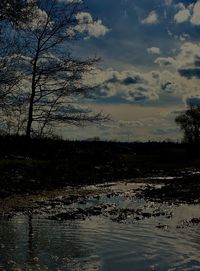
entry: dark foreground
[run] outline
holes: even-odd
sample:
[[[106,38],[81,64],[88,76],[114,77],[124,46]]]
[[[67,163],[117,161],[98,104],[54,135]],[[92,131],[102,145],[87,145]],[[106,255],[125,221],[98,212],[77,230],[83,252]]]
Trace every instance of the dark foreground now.
[[[46,139],[37,139],[27,140],[23,137],[7,136],[0,138],[0,188],[1,186],[0,195],[1,198],[16,194],[34,194],[39,192],[63,188],[68,185],[77,186],[129,179],[134,179],[148,177],[173,176],[177,177],[190,175],[191,172],[200,170],[200,163],[199,146],[192,146],[185,144],[147,142],[149,143],[129,143],[107,142],[95,141],[91,142],[87,141],[70,141]],[[186,185],[193,184],[186,181]]]
[[[168,143],[135,143],[99,142],[73,142],[58,140],[36,139],[29,141],[22,137],[0,137],[0,144],[0,243],[0,270],[31,270],[42,271],[46,270],[93,271],[127,271],[134,270],[141,271],[148,270],[153,271],[200,270],[200,262],[199,258],[200,242],[199,234],[200,224],[200,158],[198,152],[198,146],[192,147],[188,145]]]
[[[198,146],[192,147],[187,145],[168,143],[124,143],[102,142],[71,142],[58,140],[36,139],[28,141],[21,137],[0,138],[1,155],[0,166],[1,177],[0,182],[1,187],[0,198],[0,270],[30,270],[109,271],[151,270],[149,271],[200,270],[199,250],[200,208],[200,160],[198,152]]]

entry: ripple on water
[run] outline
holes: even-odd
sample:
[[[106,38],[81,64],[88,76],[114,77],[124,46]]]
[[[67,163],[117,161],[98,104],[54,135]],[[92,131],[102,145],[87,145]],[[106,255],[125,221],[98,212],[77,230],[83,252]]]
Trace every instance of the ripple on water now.
[[[128,223],[116,223],[105,217],[98,217],[84,220],[68,221],[56,221],[35,217],[31,219],[25,216],[18,216],[10,220],[0,220],[0,269],[11,270],[17,266],[23,270],[49,270],[70,270],[68,271],[83,270],[91,271],[98,270],[106,271],[157,270],[161,271],[188,270],[200,270],[200,262],[199,255],[200,247],[199,226],[197,225],[190,227],[177,228],[177,223],[185,219],[190,219],[195,216],[198,217],[200,209],[199,205],[194,206],[190,205],[172,206],[164,205],[160,206],[152,203],[148,203],[143,200],[139,200],[125,201],[120,195],[116,199],[104,197],[100,201],[111,203],[125,204],[128,207],[131,203],[133,208],[138,208],[143,205],[146,208],[160,208],[163,210],[172,210],[174,215],[170,220],[162,217],[146,219],[138,222]],[[170,225],[166,230],[156,228],[158,223]]]

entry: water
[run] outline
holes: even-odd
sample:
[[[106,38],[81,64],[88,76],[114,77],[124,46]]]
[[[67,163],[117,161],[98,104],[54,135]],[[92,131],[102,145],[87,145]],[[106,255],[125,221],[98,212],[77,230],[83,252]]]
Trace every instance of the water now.
[[[146,211],[158,209],[173,213],[172,218],[160,217],[154,217],[137,221],[128,219],[120,223],[113,221],[108,217],[104,216],[90,217],[85,220],[63,221],[58,221],[50,220],[46,217],[41,215],[35,215],[31,216],[20,214],[9,220],[4,218],[0,219],[0,270],[61,270],[78,271],[82,270],[93,271],[130,271],[134,270],[138,271],[157,270],[200,270],[200,244],[199,225],[188,225],[181,222],[200,216],[200,209],[199,205],[189,205],[185,204],[181,205],[156,204],[147,202],[133,198],[126,198],[120,195],[112,197],[103,196],[98,199],[91,198],[83,205],[88,206],[95,205],[101,203],[117,203],[120,207],[124,207],[144,208]]]

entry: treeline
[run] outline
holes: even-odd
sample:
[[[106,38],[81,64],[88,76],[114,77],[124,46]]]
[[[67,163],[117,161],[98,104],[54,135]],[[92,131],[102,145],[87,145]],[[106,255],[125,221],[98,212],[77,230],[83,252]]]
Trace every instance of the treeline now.
[[[176,153],[176,155],[181,153],[185,153],[188,149],[188,144],[184,143],[166,142],[155,142],[151,141],[143,143],[141,142],[123,142],[101,141],[76,141],[64,140],[60,138],[33,138],[29,141],[26,136],[10,135],[0,135],[0,158],[15,159],[29,159],[52,160],[63,159],[74,156],[89,155],[94,155],[93,159],[98,160],[98,157],[102,156],[109,160],[109,157],[117,154],[142,155],[160,155],[164,157],[168,156],[172,158],[172,154]]]
[[[152,176],[177,176],[181,175],[185,168],[200,169],[200,162],[199,151],[191,152],[191,146],[188,144],[184,144],[164,142],[130,143],[114,142],[92,141],[71,141],[58,139],[40,138],[33,138],[29,140],[24,136],[0,136],[0,170],[1,174],[0,181],[0,197],[4,197],[10,195],[18,193],[36,193],[42,190],[51,190],[57,188],[62,188],[68,185],[78,185],[93,184],[128,179],[149,177]],[[194,148],[198,151],[198,145]]]

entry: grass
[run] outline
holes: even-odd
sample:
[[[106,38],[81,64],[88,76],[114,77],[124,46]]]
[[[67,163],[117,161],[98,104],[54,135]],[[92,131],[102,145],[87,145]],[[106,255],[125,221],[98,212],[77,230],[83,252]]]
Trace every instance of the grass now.
[[[0,137],[0,184],[1,188],[0,193],[0,197],[18,193],[34,193],[43,190],[51,190],[56,188],[60,188],[69,184],[74,185],[82,185],[90,183],[98,183],[106,181],[111,181],[156,175],[178,175],[181,169],[195,167],[200,170],[200,165],[199,146],[192,147],[192,146],[185,144],[149,142],[147,143],[132,143],[104,142],[70,141],[46,139],[34,139],[27,141],[24,137],[10,136]]]

